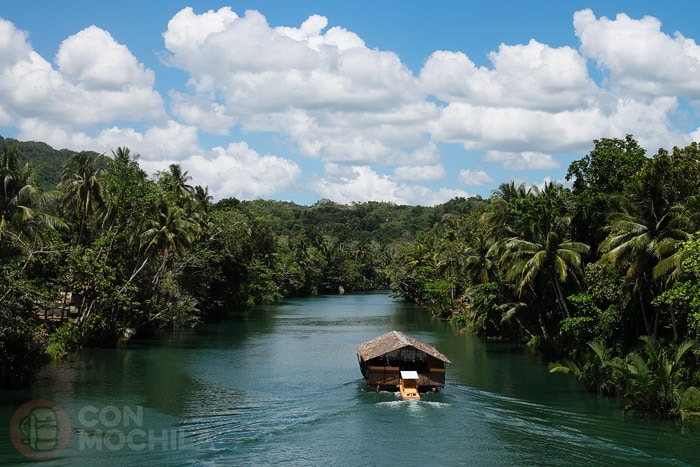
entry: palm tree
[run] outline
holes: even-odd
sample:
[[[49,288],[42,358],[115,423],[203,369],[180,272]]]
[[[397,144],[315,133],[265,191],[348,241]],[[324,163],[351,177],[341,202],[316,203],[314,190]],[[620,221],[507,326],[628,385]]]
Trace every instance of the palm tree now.
[[[33,183],[31,170],[28,164],[23,167],[20,167],[16,146],[4,146],[3,151],[2,166],[0,166],[0,175],[2,178],[2,184],[0,187],[0,229],[6,229],[12,221],[24,221],[32,218],[34,214],[30,205],[33,197],[37,192],[37,190]]]
[[[0,163],[0,267],[3,277],[3,286],[0,292],[0,302],[5,303],[16,292],[20,291],[20,296],[30,297],[35,304],[38,290],[28,290],[24,287],[22,278],[25,268],[39,252],[48,253],[45,249],[47,235],[52,229],[65,227],[65,223],[59,218],[50,214],[46,210],[57,196],[56,192],[41,193],[36,184],[36,173],[29,163],[20,164],[17,146],[4,146]],[[21,254],[25,257],[21,260],[25,263],[20,267],[14,267],[13,263],[19,259]],[[50,299],[52,306],[54,298]],[[27,305],[29,310],[32,305]]]
[[[117,147],[116,151],[112,150],[113,158],[113,162],[128,165],[133,162],[130,149],[127,147]]]
[[[41,192],[36,185],[36,175],[34,169],[27,163],[20,165],[17,146],[4,146],[0,166],[0,177],[1,181],[0,190],[0,236],[9,235],[16,240],[26,239],[33,240],[41,239],[44,226],[51,228],[62,227],[66,226],[62,220],[42,210],[42,208],[47,207],[57,196],[57,192]]]
[[[208,211],[209,204],[213,198],[209,193],[208,187],[202,187],[198,184],[194,189],[193,197],[196,205],[204,212]]]
[[[149,227],[140,236],[142,248],[147,258],[158,252],[162,257],[161,270],[165,265],[169,256],[173,251],[183,255],[188,247],[193,243],[201,232],[200,224],[188,217],[185,209],[171,204],[164,200],[158,204],[154,218],[149,221]]]
[[[605,345],[598,341],[593,341],[588,343],[589,351],[582,356],[583,363],[569,359],[553,363],[549,365],[549,371],[552,373],[558,372],[563,373],[572,373],[585,384],[587,389],[591,392],[612,395],[618,395],[624,382],[621,378],[618,369],[625,363],[618,357],[612,356],[610,350]]]
[[[99,160],[102,156],[94,157],[88,152],[80,152],[73,155],[67,162],[64,168],[60,185],[65,193],[63,206],[77,213],[80,225],[76,244],[80,244],[89,217],[103,209],[105,205],[101,180],[102,170],[99,166]]]
[[[625,362],[620,362],[616,367],[626,383],[625,396],[629,401],[628,408],[636,408],[661,416],[678,417],[683,415],[682,405],[686,396],[693,392],[697,394],[697,375],[683,371],[684,367],[682,361],[686,353],[692,349],[695,344],[691,341],[687,341],[679,345],[673,352],[661,347],[659,341],[647,336],[642,336],[644,355],[634,352],[628,354]]]
[[[497,250],[496,243],[493,239],[482,233],[477,233],[472,238],[471,244],[467,247],[464,253],[466,258],[465,263],[465,270],[467,279],[470,284],[482,284],[490,282],[494,280],[498,273],[498,268],[496,252]]]
[[[116,151],[112,151],[113,159],[106,158],[107,165],[104,170],[102,183],[105,208],[102,228],[108,227],[109,230],[116,229],[128,229],[139,223],[139,219],[145,214],[144,209],[139,207],[148,203],[150,191],[149,187],[155,185],[148,181],[146,173],[140,168],[137,160],[139,156],[132,154],[129,148],[119,146]]]
[[[511,181],[507,183],[501,183],[497,189],[493,191],[492,196],[493,198],[502,200],[508,203],[514,202],[515,200],[524,198],[528,195],[528,190],[526,189],[525,184],[521,183],[520,185],[516,186],[514,181]]]
[[[187,211],[192,220],[198,222],[202,230],[205,230],[208,224],[209,220],[210,203],[212,199],[207,187],[204,188],[199,185],[195,186],[191,196],[191,202],[187,203]]]
[[[421,243],[417,243],[411,251],[405,256],[404,265],[406,272],[410,274],[420,267],[432,264],[432,258],[430,249],[425,245]]]
[[[639,191],[633,191],[626,197],[622,197],[619,211],[611,214],[607,229],[608,235],[599,246],[599,250],[602,254],[601,260],[626,268],[627,277],[632,286],[632,293],[638,299],[644,324],[647,334],[655,338],[658,334],[658,308],[654,308],[654,317],[649,316],[648,310],[655,295],[662,291],[665,278],[679,267],[679,256],[674,257],[681,242],[689,240],[693,237],[687,230],[689,218],[681,215],[678,209],[661,199],[652,199]]]
[[[492,239],[497,240],[507,237],[513,236],[515,232],[513,228],[513,208],[531,195],[530,191],[526,189],[524,183],[516,187],[512,180],[510,183],[502,183],[497,189],[493,191],[488,211],[483,215],[483,219],[486,224],[490,226],[488,234]]]
[[[195,192],[195,188],[187,183],[192,179],[185,170],[183,173],[181,166],[178,164],[171,164],[168,171],[160,173],[160,178],[165,187],[167,192],[173,193],[179,200],[187,199],[191,199]]]
[[[516,295],[522,299],[526,292],[531,298],[527,301],[537,309],[537,320],[543,336],[556,352],[557,348],[549,331],[545,316],[547,307],[546,290],[552,289],[556,298],[556,304],[566,319],[570,316],[562,285],[571,278],[578,285],[582,270],[582,256],[588,253],[589,247],[583,243],[570,241],[563,241],[555,231],[548,231],[543,242],[534,242],[519,238],[513,238],[505,243],[506,254],[502,257],[502,261],[509,265],[505,278],[516,286]]]
[[[589,246],[582,243],[562,239],[556,231],[550,231],[545,233],[543,242],[534,242],[519,238],[513,238],[506,242],[505,246],[508,252],[502,259],[510,266],[505,278],[516,284],[517,295],[522,295],[524,289],[529,286],[535,295],[538,295],[534,287],[539,277],[543,278],[545,283],[552,287],[557,299],[557,303],[565,317],[570,317],[569,311],[563,291],[562,285],[572,278],[577,285],[583,269],[583,256],[589,252]]]
[[[500,264],[506,271],[505,279],[514,285],[516,296],[521,300],[530,297],[525,301],[537,310],[537,321],[544,337],[556,352],[556,346],[549,332],[545,317],[547,306],[547,292],[552,291],[564,318],[570,317],[563,286],[568,282],[578,286],[583,269],[583,258],[589,251],[588,245],[570,240],[570,225],[571,219],[567,202],[569,192],[564,190],[562,186],[550,183],[542,190],[533,187],[526,196],[517,198],[508,209],[512,214],[501,219],[512,224],[513,236],[499,240]]]
[[[681,210],[680,215],[686,219],[687,219],[689,229],[694,232],[700,230],[700,193],[699,195],[690,196],[685,199],[678,209]]]

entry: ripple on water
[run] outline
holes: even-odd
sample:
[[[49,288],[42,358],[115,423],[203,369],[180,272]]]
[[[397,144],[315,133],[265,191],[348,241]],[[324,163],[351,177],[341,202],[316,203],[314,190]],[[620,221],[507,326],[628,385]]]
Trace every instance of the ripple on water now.
[[[251,452],[255,445],[268,443],[273,439],[295,431],[313,429],[314,425],[322,424],[343,417],[343,413],[352,410],[353,403],[351,395],[354,384],[338,385],[338,392],[346,395],[332,404],[313,404],[306,398],[283,397],[285,394],[256,393],[232,391],[212,385],[190,403],[186,415],[180,420],[180,427],[194,446],[199,450],[208,452],[245,450]],[[306,394],[313,400],[323,399],[324,394],[319,392],[315,394]]]
[[[634,423],[626,423],[622,417],[617,423],[611,423],[610,418],[598,413],[575,412],[558,407],[542,404],[471,388],[457,386],[451,389],[457,392],[467,393],[474,410],[471,412],[477,413],[491,426],[500,439],[517,441],[525,438],[533,440],[529,445],[521,445],[518,459],[518,463],[541,462],[543,450],[550,452],[566,452],[566,460],[559,461],[551,458],[551,464],[597,464],[614,462],[627,463],[631,458],[650,463],[668,463],[670,459],[657,457],[641,448],[634,446],[647,446],[651,448],[656,446],[655,439],[648,439],[649,434],[647,430],[636,431]],[[629,439],[627,443],[621,441],[619,432],[627,432]]]
[[[431,401],[426,401],[422,400],[418,401],[412,400],[396,400],[392,401],[386,401],[375,403],[379,407],[386,407],[391,409],[402,410],[406,409],[410,412],[419,412],[424,410],[437,409],[446,409],[450,407],[450,403]]]

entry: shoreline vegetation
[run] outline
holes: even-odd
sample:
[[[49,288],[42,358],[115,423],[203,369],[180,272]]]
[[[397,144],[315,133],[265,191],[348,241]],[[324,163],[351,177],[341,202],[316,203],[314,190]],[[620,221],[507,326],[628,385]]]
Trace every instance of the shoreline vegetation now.
[[[435,207],[401,206],[381,201],[342,205],[323,199],[309,207],[281,201],[223,199],[213,203],[206,187],[192,184],[191,177],[176,163],[150,177],[139,167],[139,156],[121,146],[109,154],[55,150],[44,144],[0,138],[2,182],[0,201],[0,387],[26,384],[45,361],[82,347],[114,347],[134,336],[152,336],[163,330],[223,319],[233,310],[244,311],[257,304],[275,302],[284,298],[391,288],[393,296],[422,305],[432,315],[450,321],[456,330],[486,338],[519,342],[547,357],[551,370],[577,376],[590,392],[625,398],[629,409],[662,417],[683,418],[700,414],[700,148],[697,143],[648,156],[631,135],[621,139],[597,139],[591,152],[568,167],[569,188],[557,183],[528,187],[511,182],[501,184],[489,198],[456,198]]]

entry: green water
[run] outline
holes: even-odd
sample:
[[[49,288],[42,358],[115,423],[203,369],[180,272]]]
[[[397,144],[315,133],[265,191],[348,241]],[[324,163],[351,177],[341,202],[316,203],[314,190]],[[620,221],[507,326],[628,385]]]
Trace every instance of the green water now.
[[[66,447],[42,465],[427,465],[700,465],[700,424],[651,420],[622,414],[619,402],[590,395],[572,377],[549,374],[542,363],[519,348],[455,334],[447,324],[433,320],[418,308],[395,301],[383,293],[298,299],[260,309],[222,324],[175,332],[156,341],[140,342],[123,349],[78,352],[67,360],[47,366],[34,386],[25,390],[0,392],[0,464],[32,463],[14,447],[9,435],[12,416],[21,405],[37,399],[51,399],[68,415],[71,427]],[[366,390],[356,358],[355,345],[394,329],[432,344],[451,359],[444,391],[423,395],[422,401],[402,401],[393,393]]]

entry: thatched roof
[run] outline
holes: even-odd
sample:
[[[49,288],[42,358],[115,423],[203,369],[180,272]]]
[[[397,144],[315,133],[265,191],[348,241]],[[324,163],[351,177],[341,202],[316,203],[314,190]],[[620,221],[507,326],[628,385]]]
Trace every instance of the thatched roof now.
[[[432,346],[413,338],[411,338],[398,331],[395,330],[358,345],[357,351],[361,358],[366,361],[400,349],[405,347],[410,346],[446,363],[452,363],[449,359]]]

